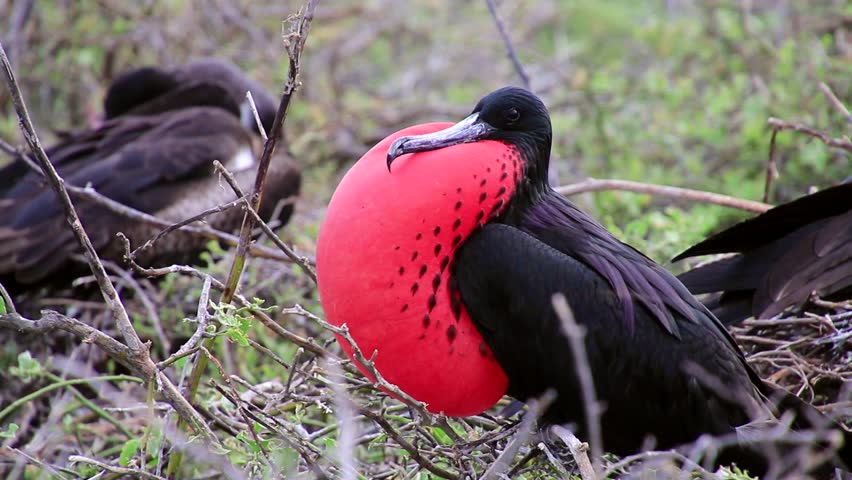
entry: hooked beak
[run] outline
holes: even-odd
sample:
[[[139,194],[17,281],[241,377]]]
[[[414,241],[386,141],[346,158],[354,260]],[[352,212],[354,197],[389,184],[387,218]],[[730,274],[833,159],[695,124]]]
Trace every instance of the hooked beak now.
[[[434,150],[464,143],[476,142],[497,129],[479,119],[479,113],[474,113],[447,129],[428,134],[402,137],[397,139],[388,150],[387,161],[388,172],[391,170],[391,165],[395,159],[402,155],[417,152]]]

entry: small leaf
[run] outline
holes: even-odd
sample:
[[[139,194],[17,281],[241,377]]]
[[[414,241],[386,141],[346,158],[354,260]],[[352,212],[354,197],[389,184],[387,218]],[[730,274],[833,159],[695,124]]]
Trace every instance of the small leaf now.
[[[14,438],[16,432],[19,428],[18,424],[12,423],[7,426],[6,431],[0,431],[0,438]]]
[[[33,359],[29,351],[25,351],[18,355],[18,366],[12,367],[9,370],[11,374],[19,378],[26,383],[41,375],[43,370],[41,365],[37,360]]]
[[[119,464],[123,467],[129,466],[133,458],[139,450],[140,440],[138,439],[132,439],[125,444],[121,451],[119,459]]]

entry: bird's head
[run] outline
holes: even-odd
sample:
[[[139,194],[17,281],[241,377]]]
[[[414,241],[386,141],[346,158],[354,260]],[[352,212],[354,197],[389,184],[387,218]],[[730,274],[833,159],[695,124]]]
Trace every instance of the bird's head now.
[[[429,134],[403,137],[396,140],[390,147],[387,157],[388,170],[396,159],[405,154],[439,149],[455,145],[483,140],[498,140],[519,148],[526,163],[525,173],[531,180],[546,183],[552,137],[552,129],[549,114],[543,102],[536,96],[527,90],[516,87],[504,87],[485,96],[477,104],[469,116],[449,128]]]

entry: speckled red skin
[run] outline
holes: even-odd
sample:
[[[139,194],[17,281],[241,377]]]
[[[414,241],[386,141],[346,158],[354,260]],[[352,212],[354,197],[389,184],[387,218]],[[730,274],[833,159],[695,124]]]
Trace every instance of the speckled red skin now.
[[[452,126],[446,122],[413,126],[387,137],[363,156],[343,178],[332,198],[320,231],[317,249],[317,268],[320,297],[328,320],[335,325],[347,324],[355,341],[368,358],[376,350],[375,364],[382,375],[413,397],[428,404],[428,410],[454,416],[476,415],[490,407],[505,393],[509,381],[481,337],[458,298],[452,299],[448,284],[454,252],[473,231],[505,208],[521,174],[522,162],[512,146],[493,141],[482,141],[398,157],[389,173],[385,158],[392,141],[402,136],[429,133]],[[350,347],[338,337],[346,353],[352,358]]]

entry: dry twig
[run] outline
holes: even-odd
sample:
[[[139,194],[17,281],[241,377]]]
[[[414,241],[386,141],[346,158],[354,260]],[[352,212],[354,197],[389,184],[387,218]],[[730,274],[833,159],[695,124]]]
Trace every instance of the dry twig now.
[[[553,307],[561,322],[562,331],[569,341],[573,356],[578,378],[580,382],[586,423],[586,431],[589,436],[594,467],[593,471],[599,471],[602,458],[602,435],[600,419],[601,407],[597,400],[592,373],[584,340],[586,329],[577,323],[564,295],[556,294],[553,298]],[[574,448],[566,440],[567,444],[574,454]],[[578,466],[582,466],[578,458]]]
[[[617,190],[666,197],[695,202],[714,204],[757,213],[761,213],[773,207],[764,203],[741,199],[721,194],[690,189],[622,180],[589,178],[580,182],[555,188],[556,193],[568,196],[589,192],[612,190]]]
[[[522,64],[518,58],[509,34],[503,22],[499,16],[494,0],[485,0],[492,17],[505,46],[507,54],[520,78],[525,89],[532,91],[529,77],[525,71]]]

